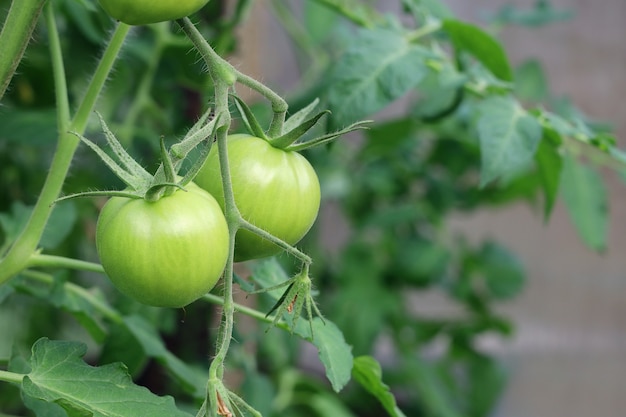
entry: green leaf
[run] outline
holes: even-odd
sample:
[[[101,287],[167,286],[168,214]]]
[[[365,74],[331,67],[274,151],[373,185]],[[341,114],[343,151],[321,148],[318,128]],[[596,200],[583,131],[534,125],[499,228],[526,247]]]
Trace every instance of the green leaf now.
[[[422,20],[423,15],[428,14],[436,18],[445,19],[453,18],[454,16],[449,7],[441,0],[403,0],[403,4],[412,11],[417,19]]]
[[[169,370],[172,374],[185,388],[189,392],[196,398],[200,399],[205,397],[206,393],[206,377],[204,373],[194,368],[192,368],[169,351],[164,344],[154,327],[141,316],[133,315],[124,318],[124,324],[133,335],[141,346],[146,355],[155,359]]]
[[[77,219],[77,212],[74,203],[70,202],[67,202],[55,205],[43,233],[39,246],[45,249],[55,249],[68,236],[75,224]],[[25,226],[32,212],[33,207],[25,205],[18,201],[16,201],[12,204],[10,213],[0,213],[0,225],[5,233],[7,243],[14,241]]]
[[[382,15],[379,14],[376,9],[366,2],[359,0],[317,0],[317,2],[335,11],[340,15],[366,27],[372,26],[376,23],[382,21]]]
[[[76,223],[78,215],[74,202],[64,202],[55,205],[43,233],[39,246],[45,249],[52,249],[60,245],[70,233]]]
[[[47,300],[55,306],[64,310],[72,314],[76,319],[89,333],[92,338],[99,343],[103,342],[106,335],[106,331],[101,319],[94,306],[93,301],[88,299],[84,296],[72,291],[68,291],[65,285],[65,280],[55,277],[55,281]],[[106,299],[97,288],[89,291],[91,297],[106,305]]]
[[[556,22],[563,21],[571,19],[574,15],[573,11],[568,9],[555,9],[549,0],[536,0],[533,8],[529,10],[520,10],[510,3],[504,4],[496,14],[490,19],[501,24],[515,24],[530,27],[538,27],[550,24]]]
[[[307,1],[302,4],[304,9],[302,14],[306,32],[311,39],[315,44],[319,44],[327,40],[332,35],[334,30],[338,27],[339,15],[332,10],[315,1]]]
[[[128,369],[129,374],[134,378],[140,376],[151,358],[147,356],[143,348],[131,331],[123,323],[114,323],[109,327],[108,332],[104,341],[101,345],[101,352],[97,362],[101,365],[117,362],[122,362]]]
[[[333,127],[341,127],[363,118],[385,107],[408,92],[420,82],[427,72],[426,59],[433,58],[433,54],[423,47],[409,43],[402,34],[391,30],[378,29],[361,31],[334,67],[329,80],[328,104],[334,115],[331,120]]]
[[[295,325],[294,333],[316,346],[321,361],[325,368],[327,377],[335,391],[339,392],[349,381],[352,367],[352,347],[346,343],[343,334],[335,324],[326,319],[322,321],[319,317],[315,317],[310,324],[307,320],[301,320]],[[275,258],[258,262],[253,271],[253,279],[264,288],[272,287],[287,280],[288,276]],[[277,301],[285,290],[279,289],[265,292]],[[314,338],[311,335],[310,325],[312,325]]]
[[[270,288],[287,281],[289,277],[280,264],[274,257],[257,262],[252,272],[252,279],[262,288]],[[270,291],[264,292],[273,298],[273,300],[278,300],[284,292],[284,289],[279,288]]]
[[[303,321],[299,322],[294,332],[303,338],[316,346],[320,360],[325,367],[326,375],[331,384],[334,391],[339,393],[349,381],[353,364],[353,358],[350,346],[346,343],[342,332],[335,324],[328,320],[323,321],[319,317],[315,317],[312,322],[314,339],[311,338],[310,332],[308,324]]]
[[[572,221],[584,243],[594,250],[601,251],[605,249],[607,243],[608,209],[607,193],[601,176],[592,168],[581,164],[569,157],[564,157],[563,162],[563,168],[561,186],[562,194]]]
[[[467,52],[475,57],[479,61],[497,77],[502,80],[507,81],[513,81],[513,76],[512,71],[505,51],[499,42],[489,34],[477,26],[461,21],[449,19],[443,22],[443,28],[448,34],[454,47],[458,50]]]
[[[538,102],[545,99],[549,92],[546,77],[540,62],[535,59],[531,59],[524,62],[515,69],[515,93],[517,97],[523,100],[529,100]]]
[[[96,23],[94,10],[97,14],[97,10],[93,3],[85,1],[66,0],[63,3],[73,23],[75,23],[83,36],[88,39],[94,44],[99,44],[105,34],[102,30]]]
[[[26,397],[58,404],[71,416],[118,417],[152,416],[157,417],[188,417],[191,415],[177,409],[172,398],[156,396],[147,389],[133,384],[123,364],[112,364],[100,367],[93,367],[80,360],[86,354],[86,346],[80,343],[60,341],[52,341],[44,338],[39,340],[33,345],[31,361],[32,370],[24,379],[22,386],[22,393]]]
[[[516,296],[523,288],[525,281],[525,272],[522,263],[509,251],[504,247],[494,242],[486,242],[483,246],[480,254],[482,266],[482,272],[485,279],[486,287],[492,296],[499,299],[507,299]]]
[[[272,404],[276,397],[276,390],[272,381],[268,376],[251,370],[248,371],[241,387],[244,399],[253,407],[264,416],[268,416],[272,414]]]
[[[388,156],[392,157],[399,148],[409,142],[409,146],[413,146],[412,141],[416,135],[415,134],[418,126],[414,119],[409,117],[392,120],[377,124],[366,132],[366,143],[361,149],[359,157],[364,159],[384,157]]]
[[[467,395],[470,402],[470,411],[468,414],[474,416],[487,416],[491,414],[495,406],[500,399],[503,391],[506,385],[507,377],[507,373],[503,368],[495,359],[483,356],[473,356],[468,362],[468,372],[470,380]]]
[[[388,386],[382,381],[382,372],[381,367],[377,360],[370,356],[359,356],[354,359],[354,366],[352,372],[354,378],[361,386],[378,399],[390,416],[395,417],[405,417],[405,415],[398,407],[395,399]]]
[[[541,180],[544,196],[545,205],[544,208],[544,221],[548,220],[557,198],[561,175],[562,167],[562,158],[558,151],[558,147],[560,143],[560,136],[552,129],[544,128],[543,133],[544,138],[540,143],[535,158]]]
[[[483,186],[495,179],[506,174],[514,173],[526,167],[532,160],[542,135],[542,128],[535,118],[524,111],[514,99],[509,96],[496,96],[484,100],[479,106],[480,115],[477,124],[481,153],[481,185]]]
[[[0,141],[11,143],[38,146],[43,146],[53,144],[58,136],[56,114],[55,109],[36,109],[38,110],[12,109],[5,106],[0,108]]]
[[[455,68],[451,62],[442,62],[436,69],[430,68],[428,74],[417,88],[419,93],[419,100],[415,104],[411,112],[424,121],[435,121],[444,118],[456,110],[460,105],[462,101],[464,92],[463,86],[468,80],[468,75],[460,72]]]
[[[311,409],[315,410],[317,416],[324,417],[330,416],[335,417],[356,417],[345,404],[335,395],[324,391],[320,391],[307,398],[307,404]]]

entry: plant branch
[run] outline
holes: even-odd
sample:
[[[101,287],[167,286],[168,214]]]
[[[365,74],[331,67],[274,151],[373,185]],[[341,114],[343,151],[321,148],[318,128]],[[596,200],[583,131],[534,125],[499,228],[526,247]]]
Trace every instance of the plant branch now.
[[[60,133],[67,131],[70,121],[70,111],[67,86],[61,46],[54,13],[52,2],[48,2],[45,7],[45,17],[46,23],[49,29],[49,39],[54,80],[57,111],[57,126]]]
[[[46,255],[36,253],[31,256],[28,267],[62,268],[101,273],[105,273],[101,264],[84,261],[60,256]]]
[[[271,103],[274,115],[268,131],[269,136],[281,134],[288,106],[285,100],[278,94],[262,83],[247,75],[242,73],[234,68],[231,64],[218,55],[188,18],[186,18],[176,21],[183,29],[205,61],[213,79],[214,83],[218,80],[231,86],[238,82],[256,91],[265,97]],[[219,113],[218,109],[215,113]]]
[[[233,303],[234,309],[236,311],[263,322],[271,324],[275,321],[275,316],[268,316],[264,313],[255,309],[248,307],[238,303]],[[209,293],[201,297],[206,301],[218,305],[224,305],[224,301],[222,297]],[[283,321],[279,321],[275,323],[275,327],[278,327],[284,330],[289,331],[289,327],[287,323]]]
[[[312,259],[308,255],[268,232],[256,226],[249,222],[242,218],[240,227],[253,233],[275,244],[284,250],[291,255],[308,265],[312,264]]]
[[[0,100],[6,91],[28,45],[30,38],[46,0],[13,0],[10,7],[0,35],[0,73]]]
[[[66,131],[60,133],[59,141],[45,182],[39,198],[25,227],[12,246],[6,256],[0,263],[0,284],[5,282],[24,268],[35,251],[51,212],[53,204],[60,193],[72,160],[75,151],[79,143],[79,139],[72,133]],[[130,27],[120,22],[117,26],[91,81],[84,98],[74,118],[69,126],[69,130],[82,134],[86,127],[89,115],[93,109],[100,92],[122,46]],[[61,52],[53,48],[50,52],[54,55]],[[62,68],[55,67],[54,71],[61,71]],[[64,84],[54,87],[62,89]],[[63,59],[56,57],[53,61]],[[62,93],[67,96],[67,91]]]

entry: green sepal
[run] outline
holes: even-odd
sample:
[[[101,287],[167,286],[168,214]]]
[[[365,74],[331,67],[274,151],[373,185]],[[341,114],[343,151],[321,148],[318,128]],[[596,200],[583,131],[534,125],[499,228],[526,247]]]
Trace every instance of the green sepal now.
[[[54,203],[55,204],[62,201],[78,198],[87,197],[96,197],[100,196],[109,197],[119,197],[135,199],[140,199],[145,197],[143,195],[135,192],[125,191],[90,191],[88,192],[78,193],[65,196],[57,198]]]
[[[176,167],[177,161],[183,160],[189,153],[193,149],[203,141],[208,141],[210,147],[212,143],[211,139],[215,133],[217,125],[220,119],[220,114],[205,124],[206,120],[212,115],[212,111],[209,110],[193,125],[181,142],[175,144],[170,147],[170,152]]]
[[[237,96],[231,94],[231,97],[235,99],[235,103],[236,107],[242,118],[244,124],[249,133],[257,137],[267,140],[267,136],[260,125],[258,121],[246,103]]]
[[[213,143],[212,139],[215,133],[220,117],[219,115],[209,122],[202,126],[212,113],[209,109],[192,127],[181,141],[171,146],[169,153],[169,157],[172,161],[173,167],[176,174],[180,168],[185,157],[196,147],[205,140],[208,144],[202,152],[199,158],[195,161],[182,180],[178,181],[180,185],[184,186],[191,182],[206,160]],[[162,157],[162,162],[154,176],[153,183],[164,182],[175,182],[175,179],[169,180],[167,178],[164,165],[166,158]]]
[[[156,184],[147,189],[143,198],[146,200],[154,202],[165,196],[172,194],[167,192],[166,190],[176,188],[185,191],[187,191],[183,186],[177,183],[173,182],[166,182],[162,183]]]
[[[163,136],[160,136],[160,150],[166,178],[167,181],[171,182],[175,181],[175,170],[171,156],[167,150]]]
[[[325,320],[313,298],[312,282],[308,274],[309,270],[309,266],[305,264],[300,272],[291,278],[277,285],[251,292],[249,294],[254,294],[263,293],[287,286],[283,293],[266,315],[266,317],[275,312],[273,323],[274,327],[283,317],[287,313],[293,314],[289,325],[291,333],[293,333],[303,310],[306,312],[306,317],[309,323],[311,334],[311,338],[314,339],[313,322],[314,314],[319,317],[325,325]]]
[[[269,143],[273,146],[277,148],[284,149],[291,145],[301,137],[308,131],[325,115],[332,113],[328,110],[324,110],[313,117],[305,121],[280,137],[269,139]]]
[[[283,304],[289,294],[291,290],[295,284],[295,282],[291,282],[281,296],[266,314],[265,317],[267,318]]]
[[[370,128],[366,125],[373,122],[370,120],[365,120],[354,123],[347,127],[338,131],[332,132],[315,138],[305,142],[297,142],[290,145],[283,149],[287,151],[302,151],[302,150],[325,144],[334,140],[341,136],[350,132],[360,130],[368,129]]]
[[[137,183],[144,179],[146,178],[137,178],[131,173],[130,173],[123,168],[96,144],[78,133],[71,132],[96,153],[100,158],[111,170],[119,178],[128,186],[134,189],[140,188]]]
[[[130,156],[108,127],[100,113],[95,112],[99,118],[101,125],[109,146],[113,151],[126,170],[128,172],[136,178],[149,179],[152,177],[145,169]]]
[[[212,144],[211,138],[214,136],[219,116],[206,123],[213,113],[208,109],[192,127],[182,141],[172,146],[169,151],[166,149],[164,137],[160,137],[161,164],[153,176],[131,157],[107,126],[102,116],[98,114],[108,145],[112,149],[117,161],[93,142],[81,135],[74,133],[80,140],[93,150],[114,173],[129,187],[125,191],[93,191],[75,194],[59,198],[55,202],[81,197],[103,196],[114,197],[122,197],[136,199],[143,198],[149,201],[155,201],[161,198],[173,194],[178,188],[186,191],[184,186],[192,180],[205,162]],[[185,157],[197,146],[203,141],[207,141],[208,145],[201,153],[201,157],[195,162],[183,178],[179,182],[178,172]]]
[[[192,165],[185,174],[183,178],[178,183],[182,186],[189,184],[196,176],[206,161],[210,152],[213,142],[208,140],[208,145],[203,148],[198,158]]]
[[[312,112],[316,108],[319,103],[319,99],[315,98],[310,104],[296,112],[285,121],[283,128],[283,132],[288,132],[292,130],[302,123]]]

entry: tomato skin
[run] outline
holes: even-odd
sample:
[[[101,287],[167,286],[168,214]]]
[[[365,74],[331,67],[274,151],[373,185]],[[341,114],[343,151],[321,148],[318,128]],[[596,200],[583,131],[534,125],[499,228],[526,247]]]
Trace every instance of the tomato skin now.
[[[161,307],[182,307],[194,301],[212,289],[222,275],[228,255],[228,227],[220,207],[213,197],[191,182],[186,186],[187,192],[178,189],[173,195],[151,202],[141,199],[113,197],[104,206],[98,219],[96,234],[96,245],[100,260],[108,277],[121,292],[144,304]]]
[[[266,140],[245,134],[229,135],[228,142],[228,155],[232,186],[236,204],[243,218],[253,224],[292,245],[298,242],[309,230],[316,219],[320,204],[320,187],[318,178],[312,166],[303,156],[296,152],[286,151],[271,146]],[[279,253],[281,249],[274,244],[246,230],[239,230],[236,235],[235,248],[235,258],[237,262],[265,257]],[[216,145],[211,150],[207,160],[196,177],[195,182],[214,196],[223,208],[224,204],[224,196],[220,173],[220,165]]]
[[[189,15],[197,11],[209,2],[206,0],[99,0],[100,5],[111,17],[130,25],[142,25],[178,19]]]

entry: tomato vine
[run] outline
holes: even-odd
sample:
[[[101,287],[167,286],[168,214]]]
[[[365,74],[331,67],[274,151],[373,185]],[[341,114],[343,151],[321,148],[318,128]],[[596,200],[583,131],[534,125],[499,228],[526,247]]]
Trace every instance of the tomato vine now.
[[[169,13],[177,2],[166,2],[166,9],[138,17],[112,13],[128,23],[117,22],[81,99],[72,104],[76,83],[70,85],[53,0],[48,0],[43,10],[55,95],[55,113],[58,142],[43,188],[27,222],[7,238],[0,251],[0,302],[18,291],[74,315],[96,342],[101,344],[130,343],[145,361],[148,357],[168,369],[199,408],[197,416],[262,416],[261,407],[226,384],[226,367],[239,366],[247,372],[257,366],[254,359],[239,357],[234,315],[237,311],[314,343],[332,389],[340,392],[352,377],[380,402],[389,416],[404,417],[387,385],[383,384],[380,364],[370,356],[353,357],[373,344],[372,331],[388,332],[399,357],[393,378],[403,382],[411,372],[425,405],[419,412],[457,417],[465,412],[445,400],[448,393],[460,393],[464,387],[453,385],[446,394],[433,386],[452,375],[454,364],[465,360],[479,373],[468,380],[499,377],[493,361],[474,348],[472,339],[484,331],[511,332],[508,322],[491,310],[490,300],[514,296],[523,284],[523,270],[513,255],[491,241],[475,248],[461,240],[452,247],[444,246],[443,216],[450,210],[544,194],[546,219],[552,210],[562,175],[566,199],[573,209],[584,238],[598,249],[605,246],[605,196],[596,173],[574,161],[581,157],[621,171],[626,162],[612,135],[587,125],[582,118],[567,119],[536,105],[525,105],[515,96],[513,73],[503,48],[490,33],[423,2],[402,0],[404,20],[385,16],[363,1],[313,0],[353,25],[327,50],[309,34],[287,2],[272,1],[279,20],[302,51],[303,88],[288,101],[270,87],[244,73],[223,58],[235,39],[231,30],[241,22],[252,2],[239,0],[231,16],[209,16],[210,1],[198,16],[205,20],[202,30],[187,17]],[[67,270],[109,275],[114,283],[128,279],[137,263],[123,252],[135,252],[145,260],[150,256],[136,249],[136,240],[123,247],[119,234],[106,240],[97,226],[95,239],[102,264],[50,253],[43,241],[55,209],[76,196],[113,197],[116,209],[122,201],[152,208],[198,191],[193,183],[207,158],[212,158],[211,181],[219,186],[223,214],[215,204],[210,211],[224,218],[227,227],[226,260],[223,272],[210,271],[212,286],[221,273],[222,284],[212,293],[204,286],[192,296],[161,303],[177,286],[165,286],[156,298],[136,296],[149,281],[139,279],[139,288],[126,289],[124,301],[138,300],[148,305],[199,308],[194,299],[222,307],[207,377],[170,352],[159,332],[166,323],[146,323],[145,305],[119,308],[94,288],[67,280]],[[238,172],[232,161],[235,125],[269,149],[289,154],[305,151],[353,223],[354,237],[340,252],[341,259],[318,264],[315,251],[297,242],[316,218],[311,214],[295,239],[246,214],[234,186],[246,173]],[[32,370],[0,369],[0,380],[19,386],[24,399],[67,405],[74,413],[89,414],[100,400],[90,388],[79,394],[87,400],[75,405],[56,391],[41,399],[36,379],[54,368],[69,380],[81,381],[75,370],[103,375],[98,383],[109,384],[106,394],[136,403],[127,413],[143,412],[142,405],[157,405],[162,416],[188,416],[169,399],[144,393],[128,380],[133,370],[93,367],[79,360],[85,349],[73,343],[41,339],[32,345]],[[145,144],[151,153],[160,151],[161,161],[153,175],[126,151],[142,133],[142,117],[162,104],[151,96],[164,72],[195,105],[186,120],[174,104],[177,124],[195,122],[180,141],[163,137]],[[98,113],[109,152],[83,135],[125,43],[133,42],[131,31],[150,40],[150,49],[138,42],[131,53],[141,55],[141,75],[137,83],[124,79],[127,100],[119,104],[114,93],[107,104],[126,116],[120,124],[106,123],[115,111]],[[0,36],[0,44],[11,46],[0,51],[0,80],[8,85],[44,1],[14,0]],[[120,191],[90,191],[59,197],[81,143],[94,152],[127,185]],[[439,286],[472,313],[466,321],[410,318],[399,290]],[[362,135],[362,148],[350,154],[340,145],[320,147],[347,133],[370,128],[372,122],[362,120],[412,92],[419,96],[403,119],[378,123]],[[450,336],[450,375],[435,376],[416,354],[417,348],[438,335]],[[173,48],[187,57],[190,46],[208,71],[191,80],[160,65]],[[251,283],[235,273],[237,261],[274,254],[278,247],[292,265],[286,268],[273,259],[251,264]],[[270,250],[237,257],[237,237],[245,233],[272,243]],[[323,289],[337,292],[328,304],[333,316],[325,318],[316,304],[313,276]],[[254,110],[236,94],[240,85],[258,92],[269,115]],[[295,391],[302,378],[296,371],[279,374],[278,389]],[[235,302],[236,284],[247,294],[261,294],[258,309]],[[184,278],[194,275],[197,265],[185,258]],[[279,412],[284,411],[290,394],[276,394]],[[142,29],[130,25],[174,18]],[[111,263],[128,268],[117,276],[111,272]],[[311,193],[317,214],[320,186]],[[371,304],[371,314],[360,314],[362,304]],[[192,257],[202,258],[205,241]],[[101,2],[115,7],[125,4],[115,0]],[[169,88],[164,101],[176,102]],[[207,1],[191,0],[194,10]],[[158,257],[164,260],[173,252],[160,251]],[[285,216],[279,203],[273,214]],[[161,217],[173,221],[173,209]],[[111,219],[106,204],[101,216]],[[320,102],[330,110],[315,111]]]

